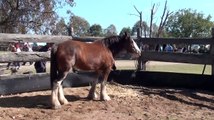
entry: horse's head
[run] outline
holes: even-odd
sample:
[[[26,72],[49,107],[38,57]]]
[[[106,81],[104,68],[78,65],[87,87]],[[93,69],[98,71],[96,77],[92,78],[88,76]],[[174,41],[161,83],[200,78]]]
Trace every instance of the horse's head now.
[[[136,54],[139,56],[141,55],[141,51],[134,40],[126,33],[121,37],[123,38],[124,46],[125,50],[128,52]]]

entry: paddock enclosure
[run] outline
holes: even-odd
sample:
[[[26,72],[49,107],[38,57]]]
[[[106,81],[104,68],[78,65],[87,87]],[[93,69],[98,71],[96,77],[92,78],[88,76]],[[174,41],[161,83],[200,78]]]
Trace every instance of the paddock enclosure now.
[[[211,44],[211,49],[209,53],[200,54],[182,53],[159,52],[153,51],[142,51],[142,55],[139,60],[142,69],[138,70],[129,69],[123,70],[117,70],[110,73],[107,90],[112,98],[112,100],[108,102],[96,101],[89,101],[85,99],[87,93],[89,89],[88,87],[94,74],[90,72],[80,72],[77,74],[69,74],[63,84],[65,87],[65,94],[68,99],[69,103],[60,110],[49,110],[50,85],[49,78],[49,73],[37,74],[23,74],[6,76],[2,75],[0,77],[0,113],[1,111],[0,119],[40,119],[44,118],[49,119],[92,119],[90,118],[99,119],[193,119],[191,118],[208,120],[214,118],[214,86],[213,72],[214,70],[214,60],[213,56],[214,52],[213,47],[214,42],[213,38],[195,39],[180,39],[170,38],[166,39],[162,38],[143,38],[139,37],[135,40],[140,44],[178,44],[182,43],[187,44]],[[211,75],[200,74],[178,73],[155,71],[147,71],[145,64],[149,61],[159,61],[211,65]],[[10,34],[0,34],[0,42],[13,42],[19,40],[26,42],[39,42],[56,43],[73,38],[66,36],[48,36],[32,35]],[[0,63],[4,63],[16,61],[23,62],[45,60],[50,61],[50,52],[35,52],[7,53],[0,53]],[[97,38],[78,38],[78,40],[90,42]]]
[[[113,80],[122,84],[129,84],[153,86],[164,87],[176,87],[202,89],[210,90],[214,90],[212,86],[214,83],[213,77],[214,69],[213,64],[214,66],[214,47],[212,47],[214,42],[213,38],[190,39],[190,38],[183,39],[173,38],[143,38],[139,37],[135,39],[139,45],[148,44],[152,45],[159,44],[202,44],[204,45],[209,44],[211,47],[210,53],[199,53],[195,54],[189,53],[160,52],[152,51],[142,51],[142,55],[139,59],[140,63],[137,67],[142,69],[138,70],[119,70],[112,72],[109,77],[109,80]],[[18,93],[28,91],[45,90],[49,89],[49,73],[43,74],[25,74],[21,75],[1,76],[0,93],[1,95],[7,94]],[[146,67],[145,63],[148,61],[152,61],[175,62],[186,63],[207,65],[211,65],[211,75],[205,75],[182,73],[176,73],[156,71],[146,71]],[[73,37],[65,36],[57,36],[35,35],[11,34],[6,34],[0,33],[0,42],[12,42],[16,41],[29,42],[35,42],[58,43],[72,38]],[[1,53],[0,59],[0,63],[4,63],[16,61],[21,62],[25,62],[29,61],[33,62],[43,60],[50,61],[50,52],[24,52],[16,53],[8,52],[6,53]],[[70,75],[64,83],[66,87],[73,86],[81,86],[88,85],[91,77],[87,77],[88,79],[86,81],[81,79],[81,77],[87,79],[81,75],[84,74],[83,76],[91,76],[92,73],[81,72],[78,74]],[[74,39],[87,42],[91,42],[97,39],[101,39],[92,37],[90,38],[76,38]],[[81,80],[73,82],[69,77],[74,77]],[[29,88],[22,88],[27,86]]]

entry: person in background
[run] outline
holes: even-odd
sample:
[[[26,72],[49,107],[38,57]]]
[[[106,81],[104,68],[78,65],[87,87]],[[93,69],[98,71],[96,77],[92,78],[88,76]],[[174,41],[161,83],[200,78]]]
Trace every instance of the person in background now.
[[[32,47],[29,43],[30,42],[25,42],[23,47],[23,51],[28,52],[33,52]],[[22,65],[25,65],[27,63],[25,62],[24,61]],[[29,62],[30,65],[34,64],[32,63],[34,62]]]
[[[8,48],[11,52],[21,52],[20,46],[19,43],[13,43],[15,44],[10,44]],[[14,65],[16,70],[18,70],[20,67],[20,63],[18,62],[13,62],[13,66]],[[11,64],[11,63],[12,62],[8,63],[7,68],[8,70],[9,68]]]
[[[20,45],[19,41],[18,43],[15,43],[16,53],[21,52]],[[14,62],[14,64],[17,70],[18,69],[20,68],[20,62]]]
[[[36,70],[37,73],[41,73],[46,72],[46,61],[39,61],[35,62],[34,66]],[[51,50],[51,48],[53,44],[51,43],[47,43],[47,44],[39,49],[39,52],[46,52],[50,50]]]

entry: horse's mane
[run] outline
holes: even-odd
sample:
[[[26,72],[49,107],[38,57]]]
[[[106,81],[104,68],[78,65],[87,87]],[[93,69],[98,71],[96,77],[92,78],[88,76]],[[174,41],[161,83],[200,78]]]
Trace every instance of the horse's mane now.
[[[106,47],[111,51],[113,55],[115,55],[119,52],[120,52],[122,48],[120,47],[122,46],[120,46],[123,40],[121,36],[109,36],[111,37],[107,37],[101,40],[102,44]]]

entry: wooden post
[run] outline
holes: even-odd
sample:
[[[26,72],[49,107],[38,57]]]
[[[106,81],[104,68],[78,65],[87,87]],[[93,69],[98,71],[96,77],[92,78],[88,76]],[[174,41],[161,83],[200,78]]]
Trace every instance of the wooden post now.
[[[141,38],[142,34],[141,35],[142,31],[141,33],[142,29],[139,27],[137,30],[137,38]]]
[[[141,39],[142,31],[140,27],[137,29],[137,37],[139,41],[138,44],[139,42],[139,46],[142,52],[142,43],[140,37]],[[137,68],[138,71],[143,70],[143,66],[144,66],[142,62],[141,56],[139,57],[137,63],[138,61]]]
[[[137,70],[139,71],[143,69],[143,66],[141,56],[139,57],[137,63],[138,61],[137,66]]]
[[[211,46],[210,49],[211,49],[210,52],[211,55],[214,56],[214,44],[211,44],[213,45],[209,45]],[[211,75],[214,75],[214,59],[211,60],[213,61],[212,64]],[[212,34],[213,41],[214,39],[214,29],[213,27],[211,33],[212,31],[211,35]]]

